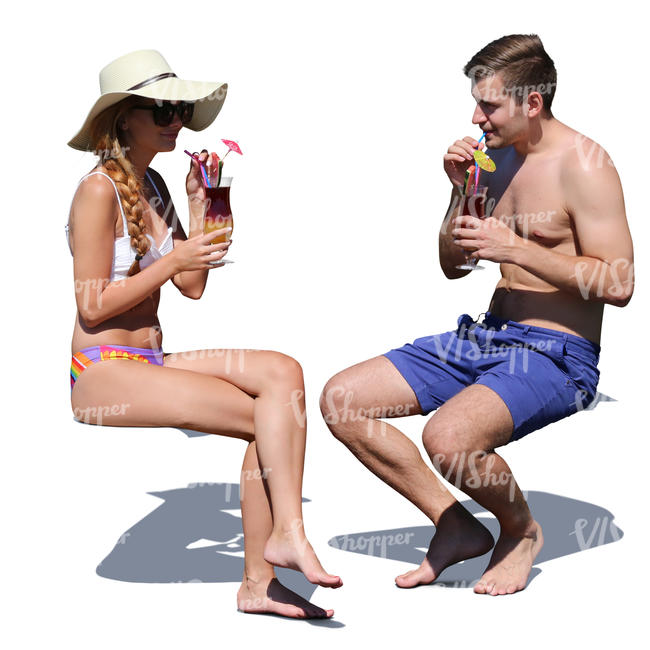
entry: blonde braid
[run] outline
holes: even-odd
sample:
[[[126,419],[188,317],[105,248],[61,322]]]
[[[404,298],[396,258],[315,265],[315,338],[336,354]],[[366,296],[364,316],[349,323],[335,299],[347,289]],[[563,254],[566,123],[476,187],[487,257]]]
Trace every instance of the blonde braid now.
[[[117,112],[111,111],[112,115],[102,115],[103,119],[98,119],[95,125],[95,131],[93,141],[95,151],[108,174],[116,184],[126,218],[128,231],[124,236],[130,236],[132,246],[137,252],[138,257],[143,257],[150,248],[150,242],[146,235],[146,225],[143,217],[144,211],[140,197],[142,185],[135,173],[132,163],[124,154],[123,147],[119,140],[115,127],[118,116]],[[127,278],[141,271],[137,256],[127,274]]]

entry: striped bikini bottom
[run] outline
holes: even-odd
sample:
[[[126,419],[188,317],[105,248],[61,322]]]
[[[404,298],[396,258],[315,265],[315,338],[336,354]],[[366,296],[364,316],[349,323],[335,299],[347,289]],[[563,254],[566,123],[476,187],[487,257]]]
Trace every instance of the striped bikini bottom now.
[[[162,348],[142,348],[123,346],[98,345],[85,348],[73,355],[70,372],[71,378],[71,391],[76,381],[82,372],[89,366],[100,361],[115,359],[124,359],[138,361],[145,363],[150,363],[156,365],[163,365],[163,352]]]

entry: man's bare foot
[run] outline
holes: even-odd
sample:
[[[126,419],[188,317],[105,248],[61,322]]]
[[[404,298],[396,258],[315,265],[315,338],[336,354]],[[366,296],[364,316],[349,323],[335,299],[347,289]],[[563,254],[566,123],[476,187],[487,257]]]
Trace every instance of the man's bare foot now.
[[[541,527],[534,519],[523,534],[517,536],[507,535],[502,531],[495,547],[487,568],[484,574],[474,588],[475,593],[495,595],[511,594],[524,588],[535,558],[543,545],[543,536]]]
[[[257,582],[244,578],[237,595],[237,605],[239,610],[246,613],[255,613],[260,614],[269,613],[294,618],[330,618],[335,611],[331,609],[325,610],[311,603],[280,583],[275,576],[273,578]]]
[[[339,576],[328,574],[321,565],[312,547],[304,533],[301,520],[297,520],[291,528],[282,532],[273,531],[265,545],[263,557],[266,561],[275,566],[290,568],[302,572],[308,581],[325,587],[338,588],[343,584]]]
[[[422,584],[431,584],[445,568],[457,562],[484,554],[494,546],[494,539],[488,529],[479,521],[468,512],[457,509],[457,514],[442,517],[439,521],[425,558],[419,567],[398,576],[395,580],[397,586],[403,588],[409,588]]]

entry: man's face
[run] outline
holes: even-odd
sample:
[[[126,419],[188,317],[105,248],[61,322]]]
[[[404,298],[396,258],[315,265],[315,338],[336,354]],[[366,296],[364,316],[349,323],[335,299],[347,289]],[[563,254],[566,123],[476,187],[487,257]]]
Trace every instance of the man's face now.
[[[477,103],[471,123],[477,124],[486,134],[485,143],[488,148],[497,149],[509,146],[526,134],[528,126],[527,116],[523,113],[527,103],[522,106],[517,106],[512,96],[506,94],[501,76],[499,73],[472,83],[472,95]]]

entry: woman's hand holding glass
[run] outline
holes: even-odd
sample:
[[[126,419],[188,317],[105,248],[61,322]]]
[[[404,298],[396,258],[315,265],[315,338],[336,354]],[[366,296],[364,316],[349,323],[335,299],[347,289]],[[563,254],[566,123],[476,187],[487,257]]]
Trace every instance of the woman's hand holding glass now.
[[[213,244],[209,243],[217,235],[222,235],[232,230],[229,226],[219,230],[200,234],[181,242],[175,243],[173,251],[169,254],[173,257],[176,269],[176,273],[184,271],[213,269],[218,262],[225,256],[233,240]]]

